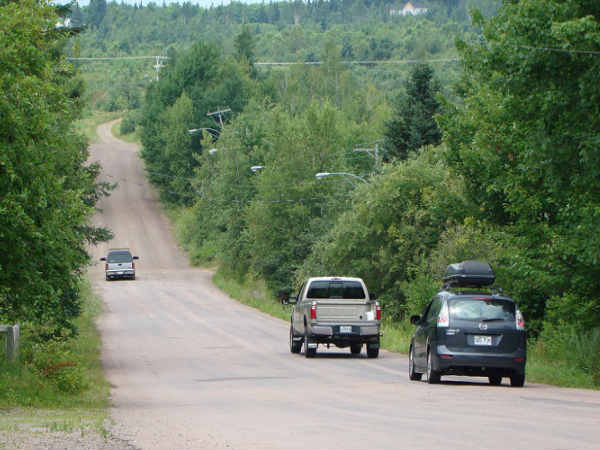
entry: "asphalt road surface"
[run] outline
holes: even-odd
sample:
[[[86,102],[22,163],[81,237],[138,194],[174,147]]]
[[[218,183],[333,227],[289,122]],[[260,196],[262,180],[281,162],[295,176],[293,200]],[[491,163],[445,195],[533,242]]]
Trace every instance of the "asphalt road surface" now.
[[[211,284],[211,271],[190,267],[184,253],[178,248],[154,190],[147,184],[137,146],[119,141],[110,134],[110,123],[99,127],[101,142],[91,147],[92,159],[102,162],[104,179],[120,184],[110,197],[101,202],[102,212],[95,217],[95,223],[108,226],[116,233],[113,241],[93,249],[96,260],[110,247],[130,247],[138,257],[136,281],[105,281],[101,262],[89,270],[95,292],[101,294],[106,308],[99,325],[103,336],[103,363],[112,388],[114,434],[140,449],[317,449],[336,450],[373,449],[600,449],[600,392],[560,388],[526,383],[524,388],[511,388],[505,378],[501,387],[490,386],[485,378],[444,378],[440,386],[407,380],[407,356],[383,351],[377,360],[350,356],[349,350],[321,350],[314,360],[291,354],[288,348],[289,324],[239,304]]]

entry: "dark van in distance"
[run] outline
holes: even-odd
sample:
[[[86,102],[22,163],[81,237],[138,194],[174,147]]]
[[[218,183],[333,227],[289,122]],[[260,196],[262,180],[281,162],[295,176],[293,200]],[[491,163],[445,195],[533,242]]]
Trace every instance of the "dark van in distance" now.
[[[511,386],[523,387],[525,378],[526,350],[526,334],[523,316],[514,301],[497,290],[486,288],[495,282],[495,276],[489,264],[479,261],[465,261],[449,266],[443,279],[445,283],[442,289],[426,307],[422,315],[412,316],[410,321],[418,327],[411,340],[409,354],[409,376],[411,380],[420,380],[425,372],[428,383],[438,383],[443,375],[487,376],[491,385],[500,385],[503,377],[509,378]]]

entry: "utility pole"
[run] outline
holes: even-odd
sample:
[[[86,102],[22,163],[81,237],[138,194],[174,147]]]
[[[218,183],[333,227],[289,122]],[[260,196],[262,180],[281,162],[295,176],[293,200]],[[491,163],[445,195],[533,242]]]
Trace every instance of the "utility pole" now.
[[[356,148],[352,151],[355,152],[362,152],[367,153],[374,157],[376,170],[379,170],[380,163],[379,154],[378,143],[375,143],[375,147],[373,148]]]
[[[156,81],[159,81],[159,73],[161,68],[164,67],[166,66],[162,64],[161,63],[161,59],[165,59],[167,57],[160,56],[156,56],[156,64],[153,66],[156,70]]]
[[[221,129],[223,128],[223,125],[222,114],[226,113],[231,112],[231,109],[230,108],[226,108],[226,109],[219,110],[212,112],[207,113],[206,115],[210,117],[217,116],[218,116]]]

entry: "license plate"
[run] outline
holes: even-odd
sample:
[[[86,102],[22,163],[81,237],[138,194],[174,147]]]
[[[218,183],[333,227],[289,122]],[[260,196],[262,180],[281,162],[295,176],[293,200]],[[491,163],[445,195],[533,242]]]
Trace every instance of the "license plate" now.
[[[352,326],[340,326],[339,331],[341,333],[351,333],[352,331]]]
[[[492,344],[492,336],[476,335],[474,337],[474,345],[489,346],[493,345]]]
[[[122,271],[119,271],[118,274],[121,275],[125,272]]]

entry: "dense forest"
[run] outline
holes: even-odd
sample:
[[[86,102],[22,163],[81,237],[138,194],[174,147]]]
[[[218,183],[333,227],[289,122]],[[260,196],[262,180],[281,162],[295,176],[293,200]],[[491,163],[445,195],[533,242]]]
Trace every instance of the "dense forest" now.
[[[94,0],[86,7],[72,6],[70,26],[85,29],[70,39],[43,43],[40,58],[27,58],[36,77],[70,100],[45,109],[74,112],[59,119],[46,112],[38,123],[59,123],[66,156],[42,163],[49,170],[69,168],[58,189],[35,184],[25,190],[2,175],[3,242],[11,241],[2,252],[2,315],[17,315],[19,289],[29,284],[5,270],[28,261],[23,239],[40,240],[35,220],[61,227],[58,216],[47,217],[63,191],[78,207],[69,226],[60,229],[78,242],[108,236],[81,226],[97,195],[94,168],[82,168],[83,144],[69,134],[68,121],[78,112],[80,91],[56,48],[64,49],[88,88],[81,98],[89,107],[123,111],[122,132],[137,132],[148,175],[175,217],[179,238],[196,264],[218,263],[221,275],[237,280],[262,279],[274,296],[309,274],[361,276],[382,300],[388,320],[401,324],[411,313],[418,313],[440,286],[440,276],[447,264],[471,258],[488,260],[496,271],[498,284],[517,301],[525,316],[532,342],[541,336],[547,357],[568,359],[600,383],[600,365],[594,357],[600,350],[600,177],[600,80],[600,5],[596,0],[426,1],[428,13],[403,17],[390,11],[402,5],[384,0],[340,0],[227,5],[204,9],[188,4],[131,6]],[[0,169],[9,174],[24,149],[41,158],[44,147],[28,147],[29,122],[2,111],[2,140],[12,152],[3,152]],[[14,81],[23,73],[16,63],[1,74],[7,99],[24,93]],[[83,252],[70,250],[67,268],[71,277],[85,261]],[[58,302],[70,307],[75,292],[48,286]],[[155,59],[85,60],[81,58],[157,56],[166,56],[157,71]],[[8,62],[20,37],[3,34]],[[26,196],[43,191],[42,203]],[[264,62],[297,63],[272,66]]]

